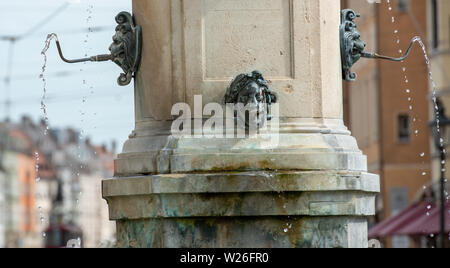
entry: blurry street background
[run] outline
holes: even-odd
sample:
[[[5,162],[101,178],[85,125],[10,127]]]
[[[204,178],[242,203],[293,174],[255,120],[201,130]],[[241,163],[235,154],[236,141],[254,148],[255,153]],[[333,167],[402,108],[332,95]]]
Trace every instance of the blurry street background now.
[[[106,202],[101,198],[101,179],[113,176],[113,159],[133,128],[134,118],[134,105],[133,86],[119,87],[116,81],[122,69],[111,63],[91,63],[71,65],[60,61],[54,40],[47,54],[48,60],[45,76],[47,82],[45,104],[49,120],[49,134],[44,135],[46,126],[41,104],[43,96],[43,81],[39,78],[44,61],[42,51],[48,33],[57,33],[65,55],[69,59],[107,53],[116,27],[115,16],[122,11],[131,11],[131,0],[84,0],[80,1],[46,0],[0,1],[4,22],[0,27],[0,239],[0,247],[65,247],[68,240],[74,239],[86,247],[111,246],[114,242],[114,223],[109,221]]]

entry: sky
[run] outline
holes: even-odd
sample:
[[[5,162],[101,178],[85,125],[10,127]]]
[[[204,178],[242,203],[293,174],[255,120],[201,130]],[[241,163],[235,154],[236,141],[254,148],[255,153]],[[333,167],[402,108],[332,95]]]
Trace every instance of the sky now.
[[[121,11],[131,11],[131,0],[20,0],[10,1],[2,0],[0,6],[2,13],[2,22],[0,29],[0,121],[8,117],[5,102],[10,99],[9,119],[17,123],[23,115],[29,115],[35,122],[45,116],[40,106],[43,95],[43,82],[39,77],[45,59],[41,54],[48,33],[54,33],[58,35],[65,57],[70,59],[101,54],[108,54],[116,26],[115,17]],[[120,67],[111,62],[71,64],[65,63],[59,58],[54,40],[47,54],[48,60],[45,75],[47,84],[45,101],[50,127],[57,128],[73,127],[88,136],[96,144],[110,144],[114,140],[118,142],[119,150],[134,127],[134,96],[133,83],[125,87],[117,86],[117,78],[121,72]],[[26,35],[12,46],[10,41],[1,41],[1,36],[17,36]],[[6,86],[5,79],[10,73],[11,81],[9,87]],[[101,31],[88,32],[89,28],[101,27]],[[40,24],[45,19],[45,24]]]

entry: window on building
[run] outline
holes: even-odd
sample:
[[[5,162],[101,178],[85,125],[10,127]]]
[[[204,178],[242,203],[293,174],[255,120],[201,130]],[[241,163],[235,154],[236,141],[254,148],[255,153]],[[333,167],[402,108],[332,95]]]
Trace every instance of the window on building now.
[[[408,12],[409,10],[409,0],[397,0],[397,4],[398,12],[403,13]]]
[[[398,117],[398,141],[401,143],[406,143],[410,141],[411,136],[410,117],[408,114],[400,114]]]

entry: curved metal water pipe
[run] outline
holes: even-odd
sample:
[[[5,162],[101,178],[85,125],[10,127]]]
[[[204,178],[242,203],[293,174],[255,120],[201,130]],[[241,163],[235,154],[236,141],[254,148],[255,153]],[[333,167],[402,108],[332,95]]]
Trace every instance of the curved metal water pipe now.
[[[62,60],[67,63],[78,63],[90,61],[95,62],[99,62],[112,60],[112,58],[113,58],[111,54],[107,54],[92,56],[87,58],[83,58],[79,59],[69,60],[65,58],[62,52],[61,46],[59,40],[57,40],[55,41],[57,46],[58,52]]]
[[[361,53],[361,57],[368,58],[376,59],[380,59],[392,61],[400,62],[405,60],[409,55],[415,42],[418,42],[417,37],[416,37],[414,38],[413,38],[405,54],[401,57],[397,58],[381,55],[377,53],[373,53],[363,52]]]

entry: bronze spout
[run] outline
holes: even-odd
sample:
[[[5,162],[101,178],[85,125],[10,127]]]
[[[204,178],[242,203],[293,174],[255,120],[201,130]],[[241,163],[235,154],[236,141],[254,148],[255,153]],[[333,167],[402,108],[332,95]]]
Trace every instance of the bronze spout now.
[[[90,61],[95,62],[100,62],[105,61],[112,60],[112,55],[110,54],[105,54],[93,56],[87,58],[83,58],[71,60],[66,59],[63,54],[59,40],[56,40],[56,44],[57,46],[58,52],[62,60],[67,63],[78,63]]]
[[[361,57],[368,58],[376,59],[380,59],[392,61],[400,62],[406,59],[409,55],[415,42],[419,42],[420,38],[418,37],[414,37],[411,42],[406,52],[402,57],[396,58],[382,55],[375,53],[361,52]]]

